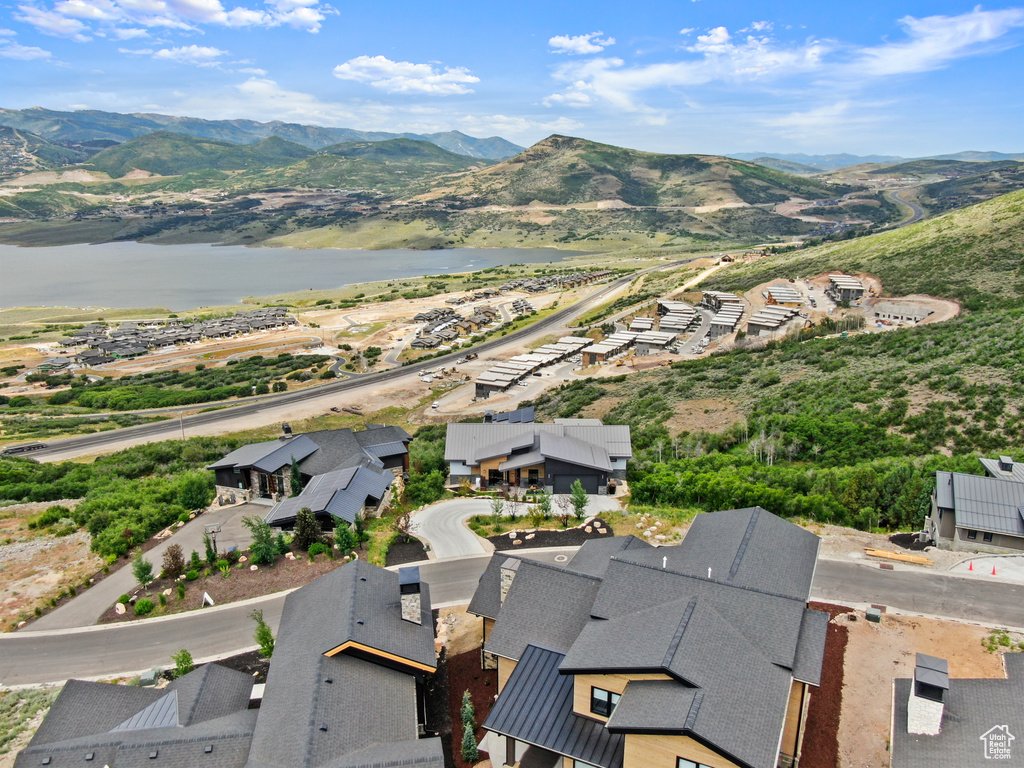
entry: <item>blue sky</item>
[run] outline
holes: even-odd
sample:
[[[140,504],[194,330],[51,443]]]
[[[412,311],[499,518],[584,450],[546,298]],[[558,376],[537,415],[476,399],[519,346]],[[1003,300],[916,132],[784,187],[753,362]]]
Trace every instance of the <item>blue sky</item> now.
[[[1024,151],[1024,5],[861,0],[855,3],[793,1],[782,3],[694,0],[663,2],[539,2],[349,3],[314,0],[15,0],[0,7],[0,106],[155,112],[203,117],[279,120],[371,130],[428,132],[455,129],[477,136],[500,135],[525,146],[555,132],[652,151],[687,153],[720,153],[750,151],[919,155],[968,150]]]

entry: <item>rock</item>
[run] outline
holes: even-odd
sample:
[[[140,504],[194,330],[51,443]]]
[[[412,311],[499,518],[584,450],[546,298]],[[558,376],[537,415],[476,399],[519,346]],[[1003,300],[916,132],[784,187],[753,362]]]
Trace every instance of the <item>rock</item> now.
[[[635,526],[638,530],[639,529],[643,528],[643,524],[638,522]]]
[[[250,571],[252,571],[254,572],[259,570],[258,566],[255,564],[254,564],[250,566]]]
[[[508,533],[508,537],[514,541],[517,537],[517,533],[516,531],[512,531]]]
[[[118,615],[124,615],[126,612],[126,606],[122,603],[119,602],[115,604],[115,613]]]
[[[645,537],[649,537],[652,535],[650,530],[647,530],[643,532],[643,536]]]
[[[196,518],[196,514],[197,513],[193,512],[189,514],[189,519],[191,520]],[[233,497],[230,501],[232,504],[234,501]]]
[[[296,559],[294,553],[290,552],[289,552],[285,554],[285,558],[288,560],[294,560]]]
[[[168,588],[164,590],[163,589],[162,593],[164,596],[168,596],[169,597],[172,593],[173,590],[170,588]]]
[[[526,537],[525,536],[526,540],[531,540],[536,537],[534,533],[530,533]]]
[[[596,529],[599,534],[604,535],[607,531],[608,530],[602,527],[599,527]]]
[[[583,522],[588,525],[592,523],[597,519],[593,517],[589,517]]]
[[[176,525],[175,527],[180,528],[185,524],[179,520]]]
[[[523,541],[521,540],[514,540],[513,542],[513,546],[519,546],[523,544]]]
[[[242,563],[247,562],[248,558],[245,556],[241,556],[238,562]]]
[[[27,622],[26,621],[22,621],[17,624],[17,628],[19,628],[19,629],[25,626]]]
[[[591,533],[593,530],[592,526],[588,525],[584,529],[586,533]]]
[[[180,581],[184,581],[186,578],[186,574],[181,574],[178,578],[177,580]]]
[[[659,541],[663,541],[667,539],[667,536],[666,536],[662,534],[655,535],[655,539]]]

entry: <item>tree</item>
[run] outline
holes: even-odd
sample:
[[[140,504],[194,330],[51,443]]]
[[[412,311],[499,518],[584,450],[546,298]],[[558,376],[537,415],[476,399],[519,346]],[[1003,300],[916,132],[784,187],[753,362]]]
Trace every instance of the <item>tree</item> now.
[[[203,538],[205,551],[206,560],[209,566],[214,567],[217,561],[217,555],[212,538],[209,534],[204,532]]]
[[[173,677],[178,678],[183,677],[194,670],[194,662],[191,653],[186,649],[182,648],[170,656],[175,663],[175,669],[172,673]]]
[[[258,644],[261,656],[265,658],[270,658],[273,653],[275,645],[275,640],[270,626],[264,619],[262,610],[256,609],[249,614],[250,618],[256,623],[256,628],[254,634],[254,638]]]
[[[302,507],[297,514],[293,539],[295,546],[306,552],[312,544],[322,541],[323,537],[322,527],[313,512],[307,507]]]
[[[197,472],[190,472],[183,476],[177,487],[177,503],[186,510],[203,509],[209,505],[215,495],[212,478],[209,473]]]
[[[468,723],[475,724],[475,709],[471,699],[470,691],[466,689],[463,696],[460,712],[461,718],[464,724]]]
[[[504,504],[503,500],[500,497],[496,496],[491,499],[490,506],[492,514],[495,518],[500,518],[502,515]]]
[[[253,540],[250,548],[251,558],[254,564],[272,564],[278,554],[278,546],[271,526],[258,516],[249,516],[242,519],[242,524],[250,531]]]
[[[464,691],[460,712],[463,728],[463,736],[461,750],[463,761],[470,763],[474,763],[479,760],[479,751],[475,736],[476,724],[474,707],[472,703],[470,693],[468,689]]]
[[[163,567],[163,577],[171,579],[177,579],[185,570],[185,564],[182,547],[177,544],[171,544],[164,553],[162,565]]]
[[[137,550],[132,562],[132,573],[136,580],[140,585],[145,586],[153,580],[153,564],[144,558],[143,551]]]
[[[570,501],[575,519],[583,519],[589,500],[588,495],[582,484],[581,480],[578,477],[571,486]]]
[[[302,485],[301,474],[298,463],[294,457],[292,456],[290,472],[290,497],[296,497],[301,493]]]
[[[358,543],[348,523],[341,518],[334,516],[334,522],[335,526],[334,531],[334,542],[343,556],[347,556]]]
[[[545,489],[543,489],[536,494],[536,507],[543,519],[547,519],[551,517],[552,513],[552,499],[551,494]]]

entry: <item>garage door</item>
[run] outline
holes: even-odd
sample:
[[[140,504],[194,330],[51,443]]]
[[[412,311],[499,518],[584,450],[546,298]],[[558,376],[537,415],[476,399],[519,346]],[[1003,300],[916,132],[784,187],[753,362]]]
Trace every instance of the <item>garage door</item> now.
[[[571,492],[571,486],[577,478],[575,475],[555,475],[553,482],[554,493],[561,494],[567,494]],[[588,493],[593,494],[598,493],[599,477],[595,475],[585,475],[579,477],[584,488]]]

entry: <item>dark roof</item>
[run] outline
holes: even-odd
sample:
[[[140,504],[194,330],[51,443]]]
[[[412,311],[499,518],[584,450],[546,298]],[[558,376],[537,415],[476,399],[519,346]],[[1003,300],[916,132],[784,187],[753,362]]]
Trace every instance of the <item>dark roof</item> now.
[[[505,442],[510,441],[519,447],[530,446],[543,434],[568,438],[599,448],[610,458],[631,458],[632,454],[629,426],[616,425],[589,425],[530,423],[493,423],[489,424],[449,423],[447,428],[445,454],[445,461],[464,461],[471,464],[489,456],[505,455],[502,449]]]
[[[632,681],[628,683],[608,722],[608,729],[613,732],[659,732],[680,734],[693,728],[703,695],[700,689],[687,686],[675,680],[651,680],[647,681]]]
[[[368,462],[379,464],[379,458],[408,453],[407,445],[411,438],[402,428],[393,426],[380,426],[355,432],[350,429],[325,430],[242,446],[206,468],[211,469],[254,467],[265,472],[274,472],[290,464],[293,458],[298,462],[302,474],[309,476],[321,475],[341,468],[364,465]]]
[[[600,580],[556,566],[531,560],[523,559],[506,597],[486,645],[487,651],[512,659],[519,659],[528,644],[533,643],[559,650],[568,650],[590,616],[590,607],[600,586]],[[492,558],[503,558],[499,552]]]
[[[352,765],[356,763],[336,762],[352,752],[367,750],[367,766],[374,763],[372,745],[416,740],[417,736],[414,675],[416,666],[432,670],[435,660],[428,585],[421,585],[421,625],[401,620],[398,574],[356,560],[316,580],[287,597],[248,765],[252,768]],[[436,745],[424,739],[411,751],[427,759],[436,754]],[[408,661],[385,666],[372,660],[374,651]],[[358,645],[330,656],[323,655],[350,644]]]
[[[215,768],[241,768],[245,763],[258,712],[248,709],[253,680],[249,675],[210,663],[175,681],[162,690],[72,680],[65,686],[27,748],[20,753],[16,761],[17,766],[39,765],[48,756],[52,767],[83,764],[87,754],[92,753],[94,764],[123,768],[137,766],[151,768],[189,768],[196,766]],[[211,754],[205,753],[205,745],[214,744]],[[155,750],[157,758],[149,758]]]
[[[934,768],[938,766],[977,766],[998,762],[985,759],[983,735],[1004,725],[1015,738],[1010,750],[1013,759],[997,761],[1006,765],[1019,765],[1021,745],[1017,743],[1024,739],[1024,709],[1020,706],[1024,697],[1024,654],[1004,654],[1003,658],[1007,671],[1007,679],[952,679],[944,700],[944,712],[941,723],[941,731],[937,736],[907,734],[907,706],[913,683],[911,679],[901,678],[894,680],[892,751],[892,768]]]
[[[820,539],[815,535],[758,507],[697,515],[679,546],[622,555],[621,559],[661,566],[664,557],[668,556],[668,568],[677,572],[735,586],[791,597],[804,602],[808,600]]]
[[[628,536],[587,540],[564,567],[568,569],[581,573],[601,578],[607,569],[609,558],[631,549],[654,549],[651,545],[634,536]]]
[[[953,507],[955,511],[957,526],[1013,536],[1024,536],[1024,483],[1013,481],[952,472]]]
[[[492,419],[492,423],[532,423],[535,419],[535,407],[530,406],[502,413],[493,414]]]
[[[557,672],[564,655],[531,643],[526,648],[484,724],[487,729],[573,758],[601,768],[619,768],[622,764],[623,736],[609,732],[601,722],[573,714],[573,678]]]
[[[809,609],[805,609],[802,620],[796,655],[793,667],[793,677],[798,680],[816,686],[820,685],[829,617],[827,613]]]
[[[500,591],[500,575],[501,565],[509,556],[499,554],[492,555],[485,570],[479,579],[478,584],[468,608],[468,612],[475,615],[496,619],[501,608]]]
[[[285,526],[294,524],[298,512],[306,506],[314,513],[339,517],[350,523],[354,521],[369,499],[380,501],[394,482],[395,475],[390,471],[367,466],[345,468],[313,477],[298,496],[285,499],[275,505],[265,517],[265,521],[274,526]]]

